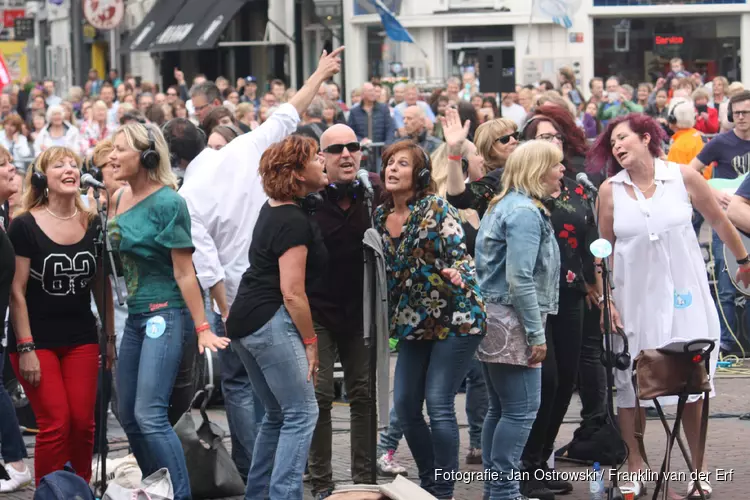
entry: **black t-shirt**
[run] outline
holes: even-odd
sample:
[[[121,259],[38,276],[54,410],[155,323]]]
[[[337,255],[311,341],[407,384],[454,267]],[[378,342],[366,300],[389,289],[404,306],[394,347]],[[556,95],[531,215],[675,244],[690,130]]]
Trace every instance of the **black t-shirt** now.
[[[283,299],[280,284],[279,258],[291,248],[304,245],[308,248],[305,276],[305,288],[309,289],[319,277],[325,273],[327,262],[327,252],[320,229],[298,205],[283,205],[273,208],[266,202],[261,210],[253,232],[252,242],[249,252],[249,268],[243,275],[236,298],[231,308],[227,324],[229,338],[242,338],[258,330],[266,324],[283,304]]]
[[[4,337],[5,331],[5,323],[6,311],[8,306],[11,287],[15,271],[15,255],[13,247],[7,235],[2,227],[0,227],[0,341]]]
[[[13,219],[8,231],[8,235],[17,256],[30,258],[30,270],[26,291],[26,299],[32,337],[38,349],[74,346],[97,343],[97,326],[91,307],[91,290],[97,267],[97,250],[96,245],[100,224],[97,218],[91,221],[83,238],[77,243],[70,245],[60,245],[51,240],[40,228],[30,212]],[[16,352],[16,341],[11,322],[9,329],[8,351]]]
[[[720,178],[733,179],[750,171],[750,140],[745,140],[738,137],[733,130],[719,135],[708,142],[697,156],[697,157],[704,165],[708,165],[716,160],[717,164],[713,171],[713,178]]]

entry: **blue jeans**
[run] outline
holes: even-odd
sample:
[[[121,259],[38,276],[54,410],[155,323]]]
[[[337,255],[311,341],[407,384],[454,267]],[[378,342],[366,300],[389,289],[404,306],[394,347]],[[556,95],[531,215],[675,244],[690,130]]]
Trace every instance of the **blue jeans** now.
[[[3,374],[5,355],[4,348],[0,345],[0,451],[0,456],[5,463],[11,463],[19,461],[28,457],[25,444],[21,434],[14,406],[4,385]],[[0,326],[4,326],[4,321],[0,321]]]
[[[497,474],[496,481],[486,481],[484,485],[484,500],[511,500],[520,497],[519,485],[518,481],[511,480],[511,474],[520,472],[520,459],[536,416],[541,400],[541,368],[531,368],[506,364],[482,363],[490,402],[482,434],[483,467]]]
[[[130,314],[127,318],[117,366],[117,387],[121,422],[144,478],[165,466],[169,471],[174,489],[175,500],[189,499],[191,495],[190,486],[183,448],[168,419],[168,410],[170,397],[182,359],[183,348],[190,336],[195,336],[194,327],[188,309],[168,308],[153,312],[138,314]]]
[[[466,378],[466,402],[465,409],[469,426],[469,432],[470,448],[477,449],[482,449],[481,439],[483,426],[488,409],[488,396],[481,363],[476,358],[472,358]]]
[[[393,406],[390,411],[388,427],[380,432],[377,456],[379,457],[385,454],[390,450],[396,451],[403,436],[403,430],[399,421],[395,406]],[[397,379],[394,383],[398,383]]]
[[[717,305],[721,329],[720,344],[721,348],[728,351],[738,350],[739,347],[727,327],[727,323],[735,335],[739,337],[735,306],[735,300],[738,293],[733,284],[726,268],[723,252],[724,244],[715,231],[712,230],[712,246],[711,248],[713,256],[718,289],[718,298]],[[745,327],[750,331],[750,310],[745,316],[746,323]],[[716,292],[712,285],[711,289],[712,295]]]
[[[313,433],[318,419],[318,406],[312,380],[307,381],[309,366],[301,337],[283,305],[268,322],[258,330],[232,342],[235,350],[248,372],[254,390],[265,406],[265,414],[256,441],[245,494],[245,500],[273,500],[302,499],[304,494],[302,480]]]
[[[218,351],[221,377],[221,385],[228,425],[231,437],[232,453],[232,458],[241,476],[246,479],[250,468],[257,432],[265,411],[262,401],[257,396],[253,390],[248,373],[236,351],[236,347],[231,344],[225,349]],[[226,336],[225,328],[220,316],[212,311],[207,311],[207,316],[212,326],[213,332],[219,336]]]
[[[455,396],[467,372],[471,361],[482,338],[476,335],[467,337],[449,337],[443,340],[418,340],[401,342],[395,373],[394,404],[408,444],[419,471],[421,487],[439,499],[449,499],[453,497],[454,483],[447,474],[458,470],[459,431],[455,411]],[[430,419],[430,426],[425,421],[422,410],[425,401]]]

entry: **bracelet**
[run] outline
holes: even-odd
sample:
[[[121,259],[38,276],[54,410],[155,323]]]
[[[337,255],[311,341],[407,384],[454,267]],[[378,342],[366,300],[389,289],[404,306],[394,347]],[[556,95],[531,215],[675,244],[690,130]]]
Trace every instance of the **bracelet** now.
[[[449,161],[459,161],[459,163],[462,159],[462,156],[460,155],[449,155],[448,157]]]
[[[306,338],[302,338],[303,344],[306,345],[311,345],[317,343],[318,338],[317,335],[312,336],[314,337]]]
[[[200,326],[196,327],[195,331],[199,334],[205,331],[207,331],[211,329],[211,327],[209,323],[207,322],[203,322]]]
[[[31,341],[26,341],[21,343],[17,344],[17,351],[19,354],[24,353],[32,352],[36,350],[35,342]]]
[[[603,295],[599,297],[598,303],[599,305],[603,304],[604,300],[604,296]],[[614,300],[610,297],[609,296],[608,301],[609,303],[613,305],[614,305]]]
[[[750,263],[750,254],[748,254],[742,259],[738,259],[736,260],[737,264],[741,266]]]

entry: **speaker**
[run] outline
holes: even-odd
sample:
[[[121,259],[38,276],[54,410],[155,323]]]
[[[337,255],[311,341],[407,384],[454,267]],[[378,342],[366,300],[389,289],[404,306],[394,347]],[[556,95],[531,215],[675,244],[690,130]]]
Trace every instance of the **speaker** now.
[[[492,48],[488,49],[480,49],[478,53],[479,63],[479,71],[480,93],[501,93],[514,92],[516,81],[515,52],[515,48]]]

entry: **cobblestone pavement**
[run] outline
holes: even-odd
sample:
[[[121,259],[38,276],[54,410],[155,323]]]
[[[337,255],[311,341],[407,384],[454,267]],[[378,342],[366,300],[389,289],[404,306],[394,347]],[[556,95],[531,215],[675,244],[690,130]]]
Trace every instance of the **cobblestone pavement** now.
[[[747,451],[750,447],[750,421],[740,421],[737,415],[750,411],[750,393],[747,389],[748,377],[719,377],[716,384],[718,396],[711,401],[711,419],[709,425],[707,457],[714,493],[712,498],[722,500],[738,500],[750,497],[744,490],[750,486],[750,472],[746,462]],[[334,454],[333,461],[334,479],[340,483],[351,482],[349,465],[350,447],[348,414],[349,410],[347,404],[336,404],[333,411],[334,429]],[[654,467],[658,467],[664,454],[666,436],[658,421],[651,421],[648,425],[646,440],[647,451]],[[461,446],[460,450],[461,470],[480,472],[483,467],[464,465],[463,461],[468,449],[468,427],[464,409],[465,399],[464,394],[459,394],[456,399],[457,415],[460,427]],[[557,445],[561,446],[570,440],[577,424],[580,407],[578,399],[575,394],[566,419],[559,433]],[[114,419],[110,418],[110,444],[113,449],[111,457],[118,457],[125,454],[127,445],[123,433]],[[481,500],[483,484],[478,482],[456,484],[455,496],[457,500]],[[408,469],[409,479],[417,479],[417,471],[405,441],[402,440],[396,456],[397,460]],[[573,500],[587,500],[589,496],[587,482],[577,482],[573,493],[558,498]],[[0,495],[0,499],[29,500],[33,498],[33,490],[29,488],[20,492]],[[212,421],[227,429],[224,409],[213,409],[209,411]],[[560,472],[585,471],[589,468],[558,461],[555,468]],[[673,454],[673,470],[685,472],[687,468],[677,449]],[[718,469],[735,472],[723,481],[716,475]],[[685,495],[686,481],[676,483],[676,492]],[[33,456],[33,437],[26,437],[29,453]],[[306,487],[306,500],[314,498]],[[653,483],[649,483],[649,491],[653,491]],[[26,461],[32,467],[33,459]]]

